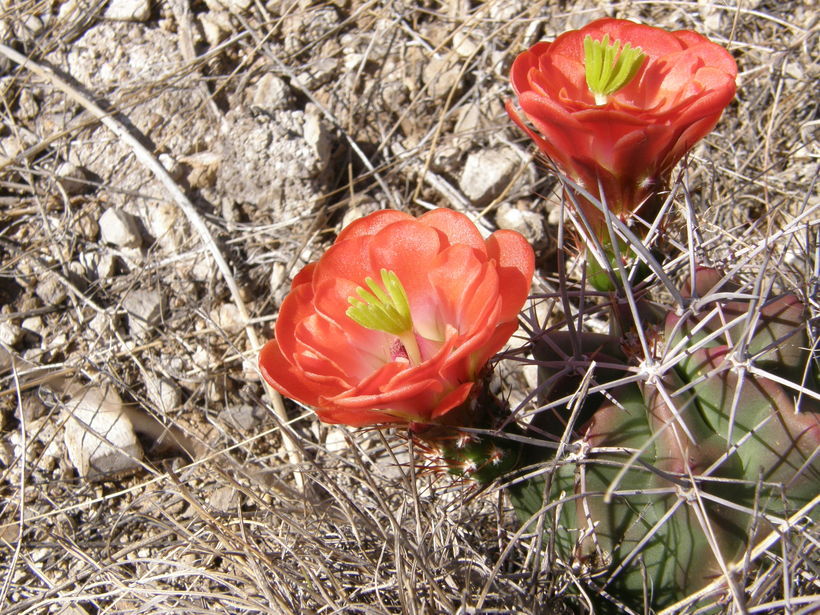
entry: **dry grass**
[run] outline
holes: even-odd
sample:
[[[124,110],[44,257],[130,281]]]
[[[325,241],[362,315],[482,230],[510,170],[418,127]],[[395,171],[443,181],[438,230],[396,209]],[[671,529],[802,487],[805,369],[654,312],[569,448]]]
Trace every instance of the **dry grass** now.
[[[493,613],[559,613],[584,608],[571,575],[548,568],[539,538],[521,531],[501,490],[477,491],[415,468],[403,434],[321,427],[310,412],[262,387],[254,366],[259,340],[267,337],[290,276],[329,244],[345,216],[387,206],[417,212],[436,205],[461,209],[490,229],[502,204],[521,205],[546,217],[558,204],[555,182],[528,162],[532,149],[503,114],[509,64],[525,46],[606,13],[671,28],[693,28],[728,46],[740,66],[739,93],[715,131],[692,153],[678,201],[680,259],[668,265],[671,276],[684,272],[690,257],[731,268],[752,281],[764,269],[775,290],[796,290],[817,314],[818,258],[816,17],[811,2],[527,2],[507,0],[406,3],[376,1],[227,3],[156,2],[148,22],[124,25],[100,20],[103,3],[12,2],[1,15],[8,47],[33,63],[0,52],[0,326],[7,326],[14,361],[3,372],[0,394],[0,610],[4,613]],[[156,446],[157,432],[142,439],[147,455],[138,471],[95,483],[77,477],[63,447],[65,385],[111,383],[133,410],[179,436],[183,445]],[[247,130],[316,115],[330,146],[320,169],[292,178],[308,161],[267,177],[275,160],[231,158],[233,149],[256,151]],[[489,147],[511,147],[522,157],[519,179],[490,203],[473,206],[459,190],[458,177],[467,155]],[[137,250],[103,244],[95,221],[112,204],[140,217],[144,242]],[[156,290],[165,298],[159,327],[140,337],[124,312],[128,296],[141,289]],[[539,252],[540,292],[555,296],[557,228],[549,223]],[[252,107],[254,89],[265,72],[283,78],[290,92],[273,112]],[[758,605],[777,600],[788,565],[766,565],[752,588]],[[578,300],[561,296],[538,304],[541,325]],[[63,161],[81,161],[88,171],[79,185],[58,174]],[[113,256],[117,263],[106,276],[85,264]],[[165,178],[155,159],[169,153],[178,163]],[[86,102],[110,111],[119,135]],[[806,603],[768,603],[798,613]],[[169,383],[170,397],[156,395],[157,381]],[[524,380],[512,374],[518,400]],[[271,133],[284,143],[292,129]],[[269,178],[283,195],[270,194]],[[162,62],[145,50],[160,49]],[[231,419],[242,410],[247,423]],[[171,224],[155,220],[164,211]]]

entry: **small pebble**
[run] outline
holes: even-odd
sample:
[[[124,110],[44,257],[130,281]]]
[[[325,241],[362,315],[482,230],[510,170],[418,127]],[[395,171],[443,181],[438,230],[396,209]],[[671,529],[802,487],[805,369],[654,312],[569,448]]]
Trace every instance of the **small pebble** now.
[[[131,334],[139,338],[144,338],[148,336],[159,321],[162,314],[163,302],[160,292],[153,290],[144,290],[140,289],[131,292],[125,297],[122,303],[123,308],[128,312],[128,323]]]
[[[105,10],[104,17],[111,20],[118,21],[145,22],[151,17],[151,7],[150,0],[111,0]]]
[[[512,179],[521,161],[515,152],[508,148],[499,148],[483,150],[469,154],[459,181],[462,192],[475,206],[482,206],[487,204],[502,193]]]
[[[104,212],[99,220],[99,224],[102,241],[124,248],[137,248],[141,246],[142,240],[138,225],[134,217],[120,209],[112,207]]]

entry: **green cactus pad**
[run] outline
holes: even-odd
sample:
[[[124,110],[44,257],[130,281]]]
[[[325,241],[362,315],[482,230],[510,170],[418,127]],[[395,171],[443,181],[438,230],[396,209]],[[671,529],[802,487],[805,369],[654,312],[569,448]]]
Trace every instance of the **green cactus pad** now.
[[[618,611],[617,603],[640,612],[665,608],[708,586],[716,588],[712,595],[702,595],[692,604],[707,605],[726,595],[724,567],[743,561],[748,549],[776,530],[780,522],[811,504],[820,486],[820,412],[803,305],[791,294],[766,303],[753,301],[733,291],[710,294],[724,277],[716,270],[700,269],[689,295],[695,300],[687,313],[667,316],[665,333],[651,339],[655,353],[649,362],[664,369],[647,370],[637,382],[623,383],[641,361],[626,339],[587,334],[549,333],[536,342],[533,355],[540,361],[541,404],[548,408],[532,423],[561,437],[573,408],[557,406],[552,400],[569,399],[582,385],[605,390],[588,395],[574,409],[578,420],[558,459],[548,459],[545,475],[511,488],[511,500],[522,522],[534,524],[536,515],[546,515],[543,525],[559,561],[588,583],[591,596],[603,611]],[[545,462],[547,454],[543,449],[529,451],[528,463]],[[777,534],[782,540],[798,542],[800,530]],[[808,514],[816,522],[817,510]]]

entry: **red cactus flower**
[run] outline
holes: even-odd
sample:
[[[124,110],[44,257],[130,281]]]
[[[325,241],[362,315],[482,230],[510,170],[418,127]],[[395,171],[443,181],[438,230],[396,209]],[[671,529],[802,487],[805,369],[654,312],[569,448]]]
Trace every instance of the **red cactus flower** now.
[[[507,109],[513,120],[534,139],[540,149],[569,176],[625,221],[635,211],[651,224],[661,202],[658,192],[667,188],[673,167],[696,142],[711,131],[735,93],[737,69],[734,59],[724,48],[691,31],[670,32],[628,21],[605,18],[593,22],[579,30],[567,32],[551,43],[542,41],[517,57],[511,69],[511,81],[522,111],[534,128],[527,125],[508,102]],[[579,206],[598,237],[604,237],[603,217],[599,210],[580,198]]]
[[[333,246],[319,260],[306,266],[293,280],[291,291],[283,302],[275,328],[275,338],[264,346],[258,359],[263,377],[280,393],[314,407],[322,421],[360,426],[384,423],[450,423],[458,420],[452,411],[466,401],[485,364],[505,344],[517,327],[517,316],[528,295],[534,268],[534,251],[519,233],[498,230],[485,241],[467,216],[441,208],[416,218],[394,210],[380,211],[356,221],[342,231]]]

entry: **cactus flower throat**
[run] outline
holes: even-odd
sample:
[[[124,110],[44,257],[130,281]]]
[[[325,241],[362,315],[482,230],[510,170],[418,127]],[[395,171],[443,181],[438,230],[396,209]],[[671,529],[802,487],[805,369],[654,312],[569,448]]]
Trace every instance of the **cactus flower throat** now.
[[[352,296],[347,298],[351,306],[345,314],[361,326],[372,330],[385,332],[398,338],[399,346],[393,345],[392,359],[404,354],[414,366],[420,364],[422,360],[413,325],[410,307],[406,291],[395,273],[381,268],[381,278],[384,289],[380,288],[372,277],[366,277],[365,282],[371,292],[361,287],[356,289],[357,298]]]

